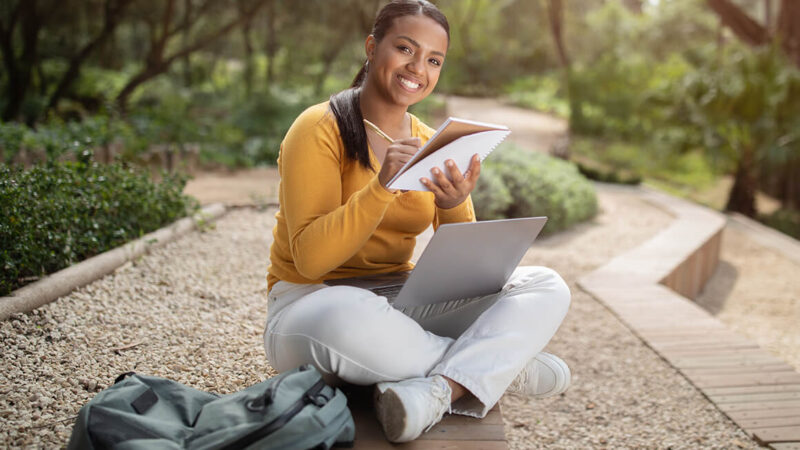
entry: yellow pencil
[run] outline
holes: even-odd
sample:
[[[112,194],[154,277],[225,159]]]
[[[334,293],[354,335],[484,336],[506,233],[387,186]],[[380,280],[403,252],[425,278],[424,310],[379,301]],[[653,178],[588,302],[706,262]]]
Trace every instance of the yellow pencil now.
[[[374,124],[366,119],[363,119],[363,122],[379,135],[390,143],[394,143],[394,140],[390,137]]]

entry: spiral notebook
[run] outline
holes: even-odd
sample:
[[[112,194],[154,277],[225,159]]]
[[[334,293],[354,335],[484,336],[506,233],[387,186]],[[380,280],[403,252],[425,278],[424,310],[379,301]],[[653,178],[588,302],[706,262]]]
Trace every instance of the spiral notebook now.
[[[387,187],[394,189],[425,191],[430,190],[418,180],[423,177],[432,179],[431,169],[438,166],[445,174],[449,173],[444,164],[446,160],[451,159],[455,162],[462,174],[468,169],[472,156],[477,153],[482,161],[512,132],[505,126],[451,117],[449,117],[422,148],[398,172],[389,183]]]

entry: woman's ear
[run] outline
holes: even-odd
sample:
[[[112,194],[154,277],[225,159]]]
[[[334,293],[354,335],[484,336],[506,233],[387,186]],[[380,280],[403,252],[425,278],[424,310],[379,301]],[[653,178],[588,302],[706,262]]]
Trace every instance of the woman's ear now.
[[[366,39],[365,44],[365,53],[368,61],[373,58],[377,44],[377,41],[371,33]]]

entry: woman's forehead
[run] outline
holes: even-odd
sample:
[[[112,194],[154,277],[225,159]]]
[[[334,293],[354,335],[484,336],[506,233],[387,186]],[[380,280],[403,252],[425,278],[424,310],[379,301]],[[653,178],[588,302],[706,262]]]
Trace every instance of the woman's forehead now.
[[[430,17],[421,15],[409,15],[396,18],[387,32],[385,37],[390,39],[399,38],[409,38],[421,47],[434,51],[445,53],[448,47],[449,42],[447,33],[441,25]]]

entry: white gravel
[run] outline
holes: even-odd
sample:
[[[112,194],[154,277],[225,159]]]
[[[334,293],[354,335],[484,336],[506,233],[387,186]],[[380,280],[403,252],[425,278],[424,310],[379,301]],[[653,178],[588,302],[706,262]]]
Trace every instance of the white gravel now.
[[[75,414],[95,393],[109,385],[118,374],[128,371],[167,377],[204,390],[229,393],[274,375],[264,356],[261,337],[266,311],[266,267],[274,211],[236,210],[218,221],[214,230],[192,234],[116,271],[112,274],[30,314],[18,314],[0,324],[0,447],[60,447],[67,442]],[[573,386],[561,397],[537,401],[508,396],[501,400],[511,449],[608,447],[613,448],[754,448],[758,446],[607,311],[576,287],[573,280],[619,253],[649,238],[671,220],[666,214],[619,190],[601,192],[602,214],[595,222],[538,242],[526,256],[525,264],[542,264],[555,268],[569,281],[573,291],[572,310],[548,349],[568,361],[573,371]]]

